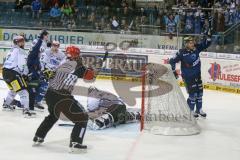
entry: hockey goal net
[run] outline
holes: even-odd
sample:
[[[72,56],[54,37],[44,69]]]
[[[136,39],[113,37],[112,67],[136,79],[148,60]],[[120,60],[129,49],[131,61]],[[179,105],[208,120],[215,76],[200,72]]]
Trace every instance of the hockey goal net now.
[[[142,105],[141,116],[142,114],[141,123],[141,130],[145,130],[149,131],[154,134],[169,135],[192,135],[200,133],[200,129],[188,106],[181,90],[177,83],[175,78],[169,65],[151,64],[147,64],[144,68],[142,79]]]

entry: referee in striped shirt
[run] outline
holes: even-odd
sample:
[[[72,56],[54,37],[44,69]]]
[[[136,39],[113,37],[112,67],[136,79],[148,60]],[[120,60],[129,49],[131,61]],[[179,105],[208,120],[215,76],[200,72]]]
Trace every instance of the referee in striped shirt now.
[[[48,106],[49,115],[43,120],[36,132],[35,136],[33,140],[36,146],[43,143],[44,139],[49,131],[59,118],[61,112],[70,120],[75,124],[71,134],[70,148],[74,150],[78,150],[87,149],[87,146],[82,144],[84,137],[88,120],[88,115],[80,103],[72,97],[72,92],[76,83],[79,77],[81,78],[89,80],[95,77],[94,71],[92,69],[88,69],[83,66],[80,56],[80,49],[74,46],[70,46],[66,48],[66,54],[68,58],[66,60],[63,64],[59,66],[53,78],[49,82],[49,86],[48,90],[46,94],[46,102]]]

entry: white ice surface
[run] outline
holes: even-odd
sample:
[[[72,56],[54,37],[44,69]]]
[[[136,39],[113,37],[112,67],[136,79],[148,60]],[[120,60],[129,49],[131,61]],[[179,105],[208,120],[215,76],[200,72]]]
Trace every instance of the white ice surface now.
[[[139,129],[139,124],[122,125],[116,128],[112,128],[101,131],[87,131],[84,142],[89,148],[87,153],[77,154],[68,154],[68,146],[71,127],[64,127],[54,126],[47,136],[43,145],[39,147],[32,147],[32,139],[37,128],[47,113],[38,113],[38,117],[34,119],[27,119],[23,118],[20,110],[13,112],[4,112],[0,109],[0,160],[76,160],[240,160],[240,95],[231,94],[205,90],[203,99],[204,103],[204,108],[208,115],[207,119],[200,119],[198,122],[202,129],[201,134],[193,136],[166,136],[154,135],[147,133],[140,134]],[[113,90],[110,81],[104,81],[100,80],[96,82],[97,87],[102,89]],[[6,95],[7,91],[0,82],[0,104],[2,104],[3,100]],[[82,97],[77,97],[83,105],[86,105],[86,98]],[[183,89],[184,94],[186,95],[185,89]],[[139,106],[139,102],[136,106]]]

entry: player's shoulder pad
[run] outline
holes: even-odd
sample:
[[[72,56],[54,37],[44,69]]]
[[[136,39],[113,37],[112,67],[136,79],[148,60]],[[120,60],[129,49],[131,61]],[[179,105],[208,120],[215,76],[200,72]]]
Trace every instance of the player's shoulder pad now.
[[[12,50],[12,54],[16,54],[27,55],[27,51],[26,53],[25,50],[21,48],[17,47],[14,47]]]

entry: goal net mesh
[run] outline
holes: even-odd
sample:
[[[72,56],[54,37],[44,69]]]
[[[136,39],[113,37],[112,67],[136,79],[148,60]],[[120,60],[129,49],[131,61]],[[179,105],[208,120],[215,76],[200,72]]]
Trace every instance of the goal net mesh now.
[[[144,73],[142,79],[142,111],[141,130],[145,130],[149,131],[154,134],[169,135],[192,135],[200,133],[200,129],[188,106],[181,90],[177,83],[175,78],[169,65],[152,64],[148,64],[144,69]]]

